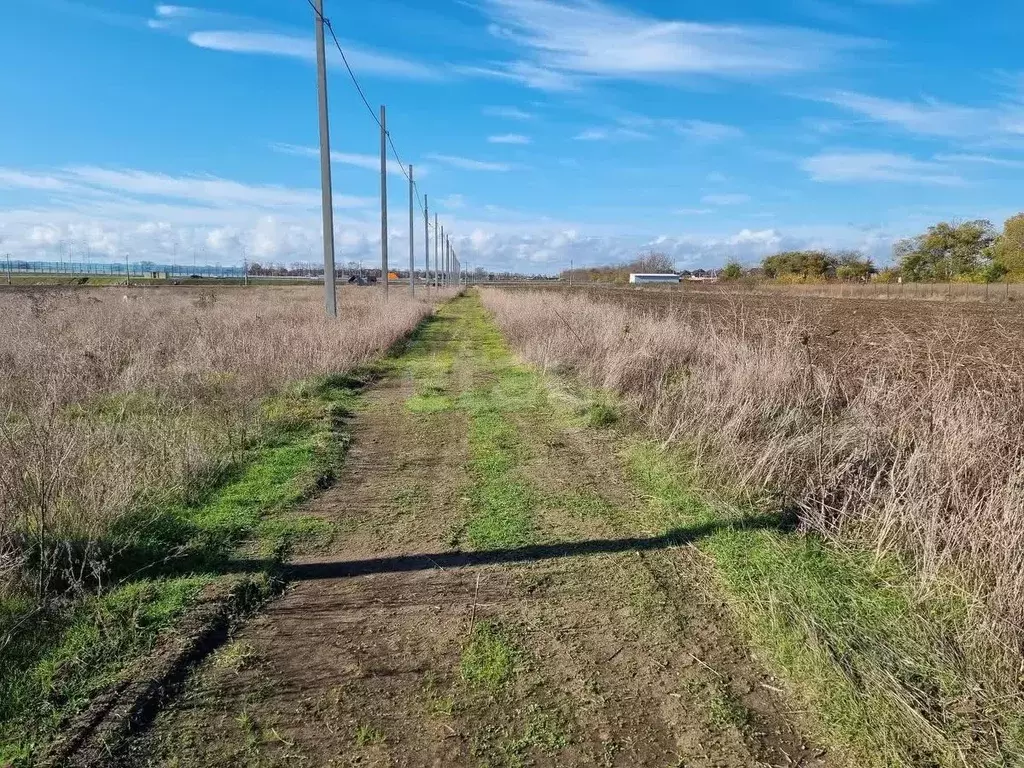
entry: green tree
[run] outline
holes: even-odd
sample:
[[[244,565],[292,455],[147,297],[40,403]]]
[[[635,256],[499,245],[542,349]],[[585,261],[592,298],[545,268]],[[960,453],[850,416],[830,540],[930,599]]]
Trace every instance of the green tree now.
[[[1020,213],[1006,220],[1002,233],[992,248],[993,263],[1002,269],[1004,273],[1015,279],[1024,278],[1024,213]]]
[[[737,261],[729,261],[721,271],[720,275],[720,279],[727,281],[737,280],[741,278],[745,272],[742,267]]]
[[[877,271],[871,259],[856,251],[843,251],[836,255],[836,264],[835,273],[837,278],[848,280],[865,280]]]
[[[833,275],[837,265],[837,259],[825,251],[788,251],[766,257],[762,262],[762,269],[766,277],[773,278],[796,277],[803,280],[812,279],[819,279]]]
[[[946,280],[977,274],[986,267],[991,256],[990,249],[996,238],[996,233],[988,220],[974,220],[958,223],[942,222],[931,227],[923,234],[897,242],[894,246],[894,254],[902,272],[909,280]]]

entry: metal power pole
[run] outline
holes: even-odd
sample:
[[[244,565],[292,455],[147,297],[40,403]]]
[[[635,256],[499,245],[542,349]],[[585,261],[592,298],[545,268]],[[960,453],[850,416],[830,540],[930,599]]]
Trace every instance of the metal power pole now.
[[[440,236],[441,240],[440,245],[442,257],[438,265],[439,270],[437,278],[439,288],[440,287],[444,287],[444,269],[446,254],[446,239],[443,225],[440,226]]]
[[[323,0],[312,0],[315,14],[315,29],[317,68],[320,152],[322,196],[322,216],[324,263],[324,297],[326,313],[329,317],[337,317],[336,293],[334,259],[334,235],[332,189],[326,65],[324,31]]]
[[[410,162],[409,169],[409,267],[410,273],[409,278],[410,294],[415,296],[415,270],[414,247],[414,212],[413,208],[414,202],[414,177],[413,166]]]
[[[430,280],[430,251],[429,228],[429,201],[428,196],[425,192],[424,197],[424,236],[425,258],[425,284],[429,290]]]
[[[435,289],[438,287],[437,282],[437,274],[439,263],[439,256],[440,252],[439,247],[439,227],[437,214],[435,212],[434,221],[434,267],[432,275],[433,283]]]
[[[387,210],[387,157],[386,152],[387,138],[385,105],[380,106],[380,136],[381,196],[381,247],[383,290],[386,299],[388,295],[388,233]]]

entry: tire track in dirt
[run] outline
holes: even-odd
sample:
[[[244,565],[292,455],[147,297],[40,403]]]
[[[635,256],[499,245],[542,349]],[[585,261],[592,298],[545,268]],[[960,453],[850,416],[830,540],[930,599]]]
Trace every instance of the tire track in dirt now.
[[[683,549],[660,549],[665,542],[622,541],[639,500],[631,494],[612,451],[560,417],[539,377],[513,364],[473,296],[446,306],[368,394],[353,423],[352,447],[337,484],[304,510],[336,522],[340,532],[334,547],[296,562],[292,587],[198,671],[186,694],[164,713],[130,756],[131,765],[488,766],[550,765],[675,766],[821,765],[813,749],[806,746],[714,599],[694,585],[702,574]],[[499,442],[515,460],[506,475],[528,486],[531,520],[517,545],[466,551],[480,483],[473,443],[483,402],[488,416],[513,427]]]

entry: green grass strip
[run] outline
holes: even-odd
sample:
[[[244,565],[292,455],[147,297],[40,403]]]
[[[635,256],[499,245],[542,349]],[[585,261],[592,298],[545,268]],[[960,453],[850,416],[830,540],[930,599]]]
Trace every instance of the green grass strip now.
[[[329,481],[346,445],[337,423],[356,404],[358,381],[343,376],[303,384],[264,403],[265,428],[258,443],[251,446],[240,461],[190,502],[165,503],[123,519],[112,533],[106,549],[119,553],[110,566],[122,583],[112,589],[83,597],[70,607],[31,615],[28,601],[8,600],[0,605],[0,629],[22,624],[0,654],[0,765],[29,766],[64,723],[98,693],[120,680],[130,662],[151,649],[162,632],[168,631],[197,600],[204,589],[218,580],[238,580],[230,573],[232,557],[254,557],[266,563],[263,572],[247,577],[265,594],[269,589],[269,574],[295,543],[329,539],[333,530],[331,524],[319,518],[285,513]]]
[[[838,550],[813,536],[785,532],[781,515],[775,526],[744,517],[742,511],[717,511],[702,501],[684,469],[690,461],[685,454],[662,451],[655,443],[632,443],[626,453],[633,480],[650,501],[644,522],[660,530],[699,528],[708,532],[696,544],[710,558],[744,628],[804,702],[825,739],[846,751],[852,764],[882,768],[909,766],[1019,766],[1024,758],[1024,715],[999,700],[998,692],[987,690],[974,660],[964,658],[959,640],[966,628],[967,604],[953,594],[920,596],[913,589],[912,574],[891,559],[879,559],[868,553]]]

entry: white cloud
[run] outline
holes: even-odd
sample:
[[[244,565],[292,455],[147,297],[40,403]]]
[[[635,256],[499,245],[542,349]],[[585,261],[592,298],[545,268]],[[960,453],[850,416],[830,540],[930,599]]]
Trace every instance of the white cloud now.
[[[319,191],[246,184],[210,177],[185,177],[141,171],[95,169],[38,171],[3,169],[8,183],[20,184],[26,196],[49,196],[53,185],[66,200],[47,199],[33,207],[6,207],[0,210],[0,236],[15,259],[53,258],[58,252],[95,261],[121,261],[128,252],[132,258],[191,265],[193,251],[199,263],[240,264],[243,250],[253,259],[278,263],[317,262],[320,251]],[[553,220],[525,212],[486,206],[487,218],[467,218],[467,202],[457,195],[443,200],[456,247],[465,264],[522,271],[557,271],[572,259],[579,265],[620,262],[652,247],[664,251],[684,267],[720,265],[732,257],[749,262],[777,250],[810,247],[860,248],[878,257],[887,254],[893,239],[910,233],[842,227],[745,229],[694,234],[622,235],[623,226],[609,222],[585,224]],[[339,263],[379,261],[379,224],[376,199],[342,200],[335,223]],[[391,237],[395,253],[406,253],[408,240],[398,216]],[[706,209],[683,209],[679,215],[700,217]],[[422,246],[420,229],[415,230],[417,254]],[[678,225],[693,230],[694,219]],[[359,202],[362,207],[344,207]]]
[[[706,177],[707,181],[714,183],[724,183],[728,181],[728,177],[724,174],[720,172],[710,172]]]
[[[681,135],[696,141],[707,142],[715,142],[738,139],[744,135],[742,130],[737,127],[725,124],[700,120],[687,120],[674,124],[674,130]]]
[[[513,166],[505,163],[484,161],[444,154],[432,153],[426,156],[432,160],[443,163],[447,165],[465,170],[499,172],[506,172],[512,170]]]
[[[188,33],[188,41],[197,47],[226,52],[256,54],[290,57],[308,61],[315,61],[315,50],[313,38],[276,33],[238,30],[201,30]],[[346,57],[357,74],[363,74],[417,80],[440,80],[442,75],[434,69],[424,64],[392,55],[369,50],[345,43]],[[340,55],[331,47],[328,51],[328,61],[333,66],[343,66]]]
[[[116,210],[126,212],[134,209],[152,212],[169,211],[183,202],[193,206],[203,206],[211,216],[218,216],[218,209],[280,209],[311,210],[319,207],[321,202],[319,190],[270,185],[249,184],[207,175],[176,176],[133,169],[115,169],[84,165],[66,167],[41,173],[0,167],[0,187],[30,191],[61,191],[66,205],[84,210]],[[358,208],[373,204],[374,200],[346,195],[335,195],[335,205],[344,208]]]
[[[963,183],[963,179],[950,170],[947,166],[937,162],[918,160],[909,156],[885,152],[855,152],[822,153],[802,160],[801,166],[814,181],[835,182],[857,182],[866,181],[897,182],[938,185],[958,185]]]
[[[524,55],[520,59],[494,64],[484,74],[514,79],[532,87],[548,90],[571,90],[590,78],[644,79],[669,75],[697,75],[753,79],[817,70],[831,63],[841,53],[870,44],[863,40],[791,27],[759,25],[721,24],[661,19],[591,0],[484,0],[482,8],[493,19],[488,31],[503,41],[518,46]]]
[[[964,153],[955,153],[951,154],[942,154],[935,157],[936,161],[953,164],[969,164],[1016,169],[1024,168],[1024,160],[1015,160],[987,155]]]
[[[739,193],[723,193],[721,194],[709,194],[702,197],[701,202],[711,205],[720,206],[740,205],[751,201],[750,195]]]
[[[529,121],[536,118],[535,114],[516,107],[508,106],[492,106],[490,107],[485,107],[482,111],[484,115],[501,118],[520,121]]]
[[[976,107],[951,104],[930,98],[925,98],[918,101],[903,101],[878,97],[856,92],[839,91],[822,97],[821,100],[879,123],[897,126],[913,134],[949,138],[973,138],[985,139],[997,134],[1016,136],[1024,136],[1024,107],[1018,104],[1006,104],[989,107]]]
[[[439,206],[448,210],[454,210],[463,209],[465,206],[465,200],[463,196],[459,194],[451,194],[438,201]]]
[[[583,141],[643,140],[651,139],[650,134],[633,128],[625,127],[611,127],[609,128],[592,128],[584,130],[574,136],[574,140]]]
[[[160,4],[155,7],[155,13],[158,17],[165,18],[177,18],[186,17],[192,14],[195,10],[189,7],[165,4]]]
[[[338,163],[373,171],[380,173],[380,159],[377,155],[349,153],[332,150],[331,155],[332,163]],[[279,153],[319,159],[320,153],[319,148],[285,143],[271,143],[270,148]],[[387,159],[388,174],[405,178],[402,168],[395,159]],[[415,165],[414,170],[415,178],[421,179],[429,175],[429,166],[423,165]]]
[[[535,66],[524,62],[512,62],[492,66],[458,65],[453,68],[455,72],[466,75],[498,79],[516,82],[532,88],[554,92],[571,92],[580,89],[579,79],[553,70]]]
[[[0,167],[0,188],[13,189],[52,190],[59,190],[66,189],[69,184],[67,180],[48,174],[35,173]]]
[[[492,135],[488,137],[487,141],[490,143],[499,144],[505,144],[526,145],[531,143],[530,137],[520,134],[511,134]]]
[[[682,208],[674,210],[673,212],[678,215],[689,216],[693,216],[706,215],[714,212],[714,210],[710,208]]]

